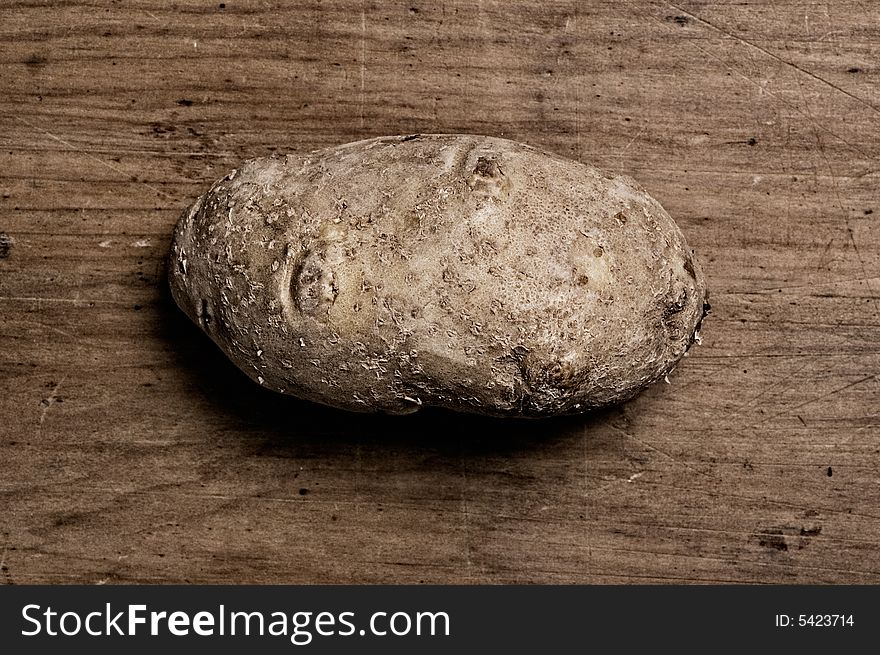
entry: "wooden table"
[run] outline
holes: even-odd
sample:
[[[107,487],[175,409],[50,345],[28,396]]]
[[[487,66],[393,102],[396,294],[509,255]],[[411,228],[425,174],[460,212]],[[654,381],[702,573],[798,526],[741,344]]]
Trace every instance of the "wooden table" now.
[[[303,583],[658,582],[879,583],[880,579],[880,164],[880,2],[500,2],[153,2],[5,3],[0,12],[0,576],[5,583],[252,582]],[[707,271],[713,309],[703,339],[670,378],[626,405],[588,416],[537,422],[496,421],[429,411],[403,418],[350,415],[275,395],[246,380],[174,306],[164,284],[164,262],[173,225],[185,205],[245,157],[312,149],[375,135],[420,132],[473,132],[508,137],[636,177],[674,215]]]

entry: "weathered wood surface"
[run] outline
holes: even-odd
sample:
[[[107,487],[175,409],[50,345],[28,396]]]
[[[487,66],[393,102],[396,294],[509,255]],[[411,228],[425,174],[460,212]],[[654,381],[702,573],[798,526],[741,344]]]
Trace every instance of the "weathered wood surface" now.
[[[880,582],[880,165],[880,2],[427,2],[156,2],[5,2],[0,13],[0,580],[9,583],[68,582]],[[406,418],[352,416],[273,395],[245,380],[172,304],[163,285],[163,264],[173,224],[186,203],[245,157],[311,149],[374,135],[417,132],[477,132],[513,138],[636,177],[675,216],[708,272],[713,307],[703,341],[664,384],[624,406],[590,416],[547,422],[509,423],[427,412]]]

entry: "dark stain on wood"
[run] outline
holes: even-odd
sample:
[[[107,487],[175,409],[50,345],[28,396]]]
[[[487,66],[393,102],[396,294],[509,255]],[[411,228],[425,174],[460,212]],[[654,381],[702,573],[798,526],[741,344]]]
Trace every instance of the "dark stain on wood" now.
[[[689,24],[691,20],[688,16],[682,15],[670,15],[666,16],[666,20],[674,23],[681,27],[683,27]]]
[[[788,544],[781,529],[773,528],[769,528],[764,531],[760,532],[756,535],[758,539],[759,546],[768,549],[780,551],[788,551]]]
[[[29,67],[34,68],[40,68],[44,66],[47,62],[47,57],[41,54],[37,53],[32,53],[24,59],[24,63]]]

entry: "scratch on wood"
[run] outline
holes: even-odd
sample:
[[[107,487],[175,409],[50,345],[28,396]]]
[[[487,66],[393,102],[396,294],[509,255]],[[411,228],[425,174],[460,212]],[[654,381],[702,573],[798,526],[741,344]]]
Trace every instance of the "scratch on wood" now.
[[[879,109],[868,101],[840,87],[826,79],[798,65],[779,56],[755,43],[736,34],[716,24],[687,11],[675,5],[670,3],[669,6],[699,22],[735,40],[753,48],[778,61],[824,84],[848,97],[852,98],[864,106],[869,108],[875,112],[880,113]]]
[[[819,260],[815,268],[820,271],[824,269],[825,263],[825,259],[835,239],[831,238],[828,241],[825,247],[819,257]]]
[[[39,420],[39,424],[37,430],[38,439],[41,436],[43,424],[50,409],[55,402],[59,391],[67,376],[64,376],[54,387],[49,396],[41,402],[43,408]]]
[[[825,282],[816,282],[808,284],[797,285],[779,286],[757,290],[763,292],[775,292],[781,290],[806,289],[814,289],[818,287],[832,286],[862,282],[869,282],[873,280],[880,280],[880,276],[873,276],[869,277],[850,278],[846,279]]]
[[[751,426],[756,427],[761,424],[783,415],[789,414],[795,410],[815,403],[870,380],[876,378],[877,374],[871,374],[821,395],[817,397],[781,411],[772,415],[766,417]]]
[[[746,409],[758,401],[755,407],[761,406],[761,401],[767,397],[770,390],[779,386],[779,378],[775,378],[756,394],[743,403],[733,409],[732,413],[729,414],[725,423],[725,428],[729,428],[734,424],[733,419],[739,415]],[[769,395],[769,397],[778,399],[797,384],[798,376],[811,362],[807,361],[794,372],[782,375],[782,380],[788,380],[790,384],[785,384],[782,388]]]
[[[99,158],[87,151],[58,136],[46,129],[34,124],[19,116],[14,116],[15,119],[31,128],[41,132],[45,134],[52,139],[66,146],[71,150],[80,154],[108,169],[113,171],[123,176],[127,179],[130,177],[130,173]],[[145,182],[140,182],[141,185],[168,199],[176,199],[172,195],[165,192],[160,189]]]
[[[40,321],[35,321],[21,320],[17,322],[24,325],[29,325],[36,326],[41,329],[51,331],[69,338],[75,342],[80,343],[79,337],[69,332],[57,327],[46,324]]]
[[[646,130],[646,126],[643,126],[629,141],[617,154],[618,157],[622,156],[633,144]]]
[[[830,507],[811,503],[810,505],[780,499],[767,496],[758,497],[724,491],[718,488],[683,487],[669,483],[653,481],[645,481],[644,484],[676,490],[698,493],[708,496],[714,496],[745,501],[749,507],[756,507],[764,503],[768,503],[779,506],[804,511],[818,511],[829,514],[834,514],[876,520],[880,520],[880,516],[848,509]]]
[[[461,465],[462,484],[461,501],[461,517],[464,536],[464,553],[466,568],[466,575],[470,579],[472,570],[471,549],[470,522],[470,512],[467,498],[468,492],[468,482],[466,457],[464,453],[459,454]]]
[[[703,54],[717,61],[728,70],[738,75],[784,106],[802,115],[809,121],[815,124],[814,119],[803,112],[800,107],[785,100],[780,96],[766,89],[764,85],[750,77],[737,68],[728,64],[713,52],[702,47],[691,38],[687,43]],[[816,124],[818,128],[834,137],[867,159],[876,159],[872,155],[866,152],[859,147],[823,125]],[[647,15],[650,19],[659,24],[664,25],[662,21],[655,16]],[[635,9],[631,3],[624,0],[625,4]]]
[[[679,465],[693,473],[707,478],[712,479],[712,476],[691,466],[686,462],[675,458],[674,456],[660,448],[646,442],[623,429],[606,422],[605,425],[619,432],[631,440],[639,444],[645,448],[656,452],[663,456],[674,463]]]
[[[589,437],[587,425],[581,428],[581,448],[584,467],[583,480],[583,500],[582,504],[584,520],[584,528],[583,532],[586,545],[588,562],[590,563],[589,572],[593,572],[592,559],[593,561],[591,532],[586,521],[587,517],[592,517],[594,514],[592,505],[594,497],[589,491],[590,469],[591,460],[587,446]]]
[[[238,157],[235,152],[217,150],[213,151],[209,150],[198,151],[180,150],[169,151],[144,148],[126,148],[112,149],[97,147],[80,148],[78,152],[93,154],[118,155],[124,154],[140,156],[145,155],[154,155],[167,158],[178,157],[211,157],[230,158],[234,159]],[[14,152],[44,153],[59,152],[67,152],[69,148],[65,149],[33,146],[25,147],[10,145],[4,147]],[[21,176],[3,175],[7,179],[33,179],[28,176]],[[46,179],[57,179],[46,176]],[[864,176],[872,172],[860,174]],[[191,184],[201,184],[196,181]]]
[[[717,354],[701,354],[699,358],[707,360],[753,359],[785,359],[808,358],[836,358],[841,357],[852,358],[853,354],[849,352],[834,351],[828,352],[816,351],[814,352],[782,353],[741,353]],[[880,350],[873,351],[863,351],[861,355],[873,355],[880,354]]]
[[[819,153],[829,172],[831,179],[831,185],[848,234],[849,240],[853,248],[862,273],[871,296],[875,296],[862,255],[855,241],[847,210],[841,196],[838,181],[819,134],[814,127],[819,123],[814,120],[811,122]],[[807,114],[812,118],[812,114],[807,98],[800,80],[798,80],[798,88]],[[874,297],[873,301],[876,308],[877,301]]]
[[[40,302],[68,303],[73,304],[93,303],[98,304],[123,305],[127,305],[127,302],[103,299],[60,298],[33,296],[0,296],[0,301],[17,301]]]
[[[359,117],[359,127],[363,128],[365,123],[364,114],[365,92],[366,51],[365,50],[366,26],[366,13],[363,1],[361,4],[361,28],[360,51],[361,66],[360,69]]]

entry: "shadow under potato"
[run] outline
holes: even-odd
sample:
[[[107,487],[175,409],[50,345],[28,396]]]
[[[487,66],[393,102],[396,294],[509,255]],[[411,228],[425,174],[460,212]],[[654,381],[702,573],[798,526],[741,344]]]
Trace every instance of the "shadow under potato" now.
[[[409,415],[396,416],[376,413],[353,413],[302,400],[262,388],[241,372],[203,332],[176,305],[161,272],[160,279],[161,335],[175,355],[182,373],[218,413],[226,416],[244,432],[259,432],[266,442],[264,446],[277,454],[286,447],[301,449],[304,440],[328,442],[340,447],[369,444],[390,449],[425,448],[443,453],[478,454],[501,454],[534,448],[545,448],[563,441],[582,438],[585,431],[608,424],[609,420],[622,415],[622,406],[617,406],[578,415],[539,419],[495,418],[428,407]]]

